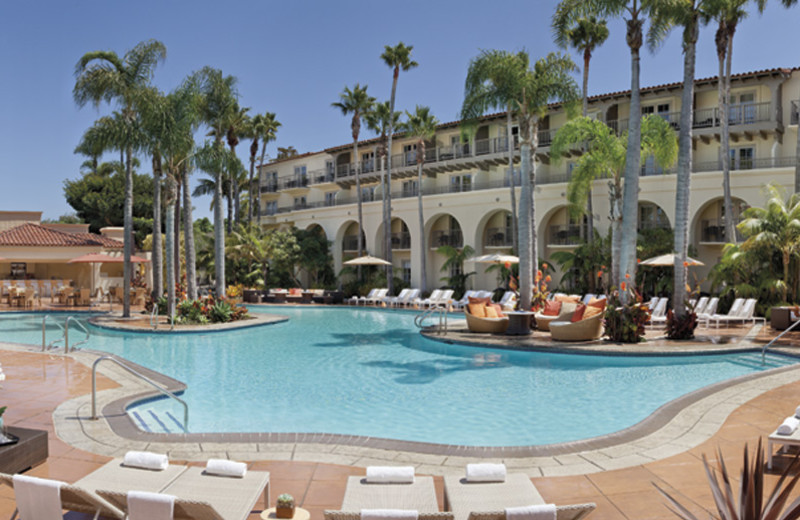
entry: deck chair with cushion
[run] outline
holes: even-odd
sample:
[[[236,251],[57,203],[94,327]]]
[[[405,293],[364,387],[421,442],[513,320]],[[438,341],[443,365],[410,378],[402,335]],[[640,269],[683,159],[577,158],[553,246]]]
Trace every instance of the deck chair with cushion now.
[[[472,314],[480,308],[486,306],[483,304],[468,304],[463,310],[466,318],[468,330],[474,333],[488,333],[501,334],[505,332],[509,325],[509,319],[507,316],[499,317],[488,317],[485,315],[480,315]]]
[[[413,303],[418,297],[420,293],[420,289],[411,289],[405,299],[397,301],[394,305],[398,307],[402,306],[407,307],[413,304]]]
[[[475,298],[480,291],[473,290],[468,290],[464,292],[463,297],[459,300],[453,301],[452,305],[453,309],[458,310],[463,309],[469,302],[469,297]]]
[[[388,307],[394,306],[397,302],[401,300],[405,300],[408,296],[408,295],[411,290],[410,288],[406,288],[401,290],[401,292],[396,296],[384,296],[381,301]]]
[[[749,310],[745,305],[747,302],[742,298],[738,298],[734,300],[727,314],[715,314],[707,315],[704,319],[706,327],[709,327],[712,320],[715,324],[715,328],[719,328],[720,322],[729,323],[737,323],[743,321],[743,314]],[[754,310],[754,302],[752,305],[752,310]]]
[[[668,298],[664,297],[659,299],[653,308],[651,313],[650,320],[650,325],[662,325],[666,323],[666,314],[667,306],[669,302]]]
[[[534,315],[537,329],[543,331],[550,331],[550,322],[559,321],[565,321],[569,319],[578,304],[571,302],[561,302],[553,300],[548,300],[543,308]]]
[[[780,452],[784,452],[789,447],[796,447],[800,446],[800,418],[796,417],[800,410],[800,406],[795,412],[795,416],[787,417],[783,423],[773,432],[768,436],[767,451],[767,468],[772,470],[773,460],[773,444],[781,445]]]
[[[354,295],[348,300],[348,304],[353,305],[358,305],[363,300],[374,297],[379,289],[374,287],[365,297],[359,297],[358,295]]]
[[[366,476],[349,476],[341,508],[341,512],[358,512],[364,509],[392,509],[415,510],[421,513],[439,513],[439,508],[433,478],[416,476],[413,467],[385,467],[376,466],[368,467]]]
[[[559,341],[587,341],[600,339],[604,332],[604,326],[603,321],[604,313],[596,307],[579,305],[575,310],[570,313],[562,320],[550,322],[549,326],[552,339]],[[580,313],[582,317],[576,317],[576,313]]]
[[[95,520],[99,517],[123,519],[125,515],[122,511],[98,495],[81,487],[51,480],[34,478],[21,475],[14,476],[0,473],[0,484],[4,484],[14,489],[17,508],[12,518],[19,512],[21,520],[62,520],[62,509],[94,515]],[[53,510],[54,516],[48,518],[37,506],[47,506],[42,503],[42,497],[54,486],[60,485],[58,492],[59,503],[57,513]],[[15,488],[14,483],[15,477],[30,482],[28,489]],[[31,492],[35,493],[33,504],[31,498]]]
[[[513,291],[506,291],[498,302],[503,310],[507,310],[511,311],[515,309],[517,301],[517,294]]]
[[[451,475],[444,477],[445,509],[454,513],[454,520],[505,520],[505,508],[521,507],[532,505],[542,505],[546,503],[527,475],[520,473],[510,473],[503,476],[503,481],[481,482],[472,482],[461,476]],[[556,506],[557,520],[578,520],[589,514],[596,506],[592,503],[573,506]]]

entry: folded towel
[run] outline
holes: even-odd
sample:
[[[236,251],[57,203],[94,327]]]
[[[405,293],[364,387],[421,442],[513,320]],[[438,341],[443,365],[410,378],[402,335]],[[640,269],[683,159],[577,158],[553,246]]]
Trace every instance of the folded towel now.
[[[390,509],[361,509],[360,516],[361,520],[418,520],[418,511],[414,510]]]
[[[538,505],[505,508],[506,516],[506,520],[556,520],[557,516],[556,508],[555,504],[542,504]]]
[[[474,464],[468,464],[466,467],[466,480],[469,482],[504,482],[506,478],[506,467],[504,464],[484,463],[478,463]]]
[[[217,475],[242,478],[246,475],[247,470],[247,466],[245,463],[232,461],[223,459],[209,459],[206,466],[206,473]]]
[[[154,470],[165,470],[169,465],[169,463],[167,455],[159,454],[150,452],[134,451],[129,451],[124,455],[123,464],[126,466]]]
[[[790,417],[787,417],[781,425],[777,428],[777,433],[783,435],[789,435],[793,433],[800,425],[800,419],[794,416]]]
[[[172,520],[175,497],[171,495],[139,491],[129,491],[127,495],[128,515],[128,520]]]
[[[60,496],[60,489],[63,484],[62,482],[17,474],[13,476],[13,483],[15,498],[21,519],[35,519],[62,518],[62,508]]]
[[[401,467],[391,466],[368,466],[366,472],[366,481],[372,483],[413,483],[415,479],[414,466],[405,466]]]

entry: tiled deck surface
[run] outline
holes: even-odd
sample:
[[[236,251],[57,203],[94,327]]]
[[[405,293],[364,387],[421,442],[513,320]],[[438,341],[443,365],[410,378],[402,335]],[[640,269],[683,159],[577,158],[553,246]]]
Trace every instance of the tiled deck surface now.
[[[590,473],[562,477],[554,476],[533,477],[533,481],[545,499],[557,503],[596,502],[598,507],[590,519],[649,519],[674,518],[653,486],[654,482],[675,495],[693,511],[705,515],[702,510],[713,511],[713,501],[707,485],[700,457],[704,453],[714,461],[716,449],[720,448],[732,474],[738,475],[744,442],[754,444],[760,436],[765,438],[800,402],[800,376],[757,397],[743,400],[720,414],[727,417],[717,431],[706,433],[711,437],[691,447],[672,447],[673,454],[657,461],[635,463],[623,469],[600,472],[599,466],[589,467]],[[85,365],[69,357],[12,350],[0,350],[0,361],[9,378],[0,386],[0,402],[10,407],[4,416],[8,424],[46,429],[49,433],[50,457],[46,463],[31,470],[29,474],[73,482],[97,468],[110,458],[73,447],[56,437],[52,414],[61,403],[87,394],[90,390],[90,371]],[[292,451],[290,460],[253,461],[250,468],[270,471],[273,501],[282,491],[295,495],[299,505],[311,511],[313,520],[321,520],[323,509],[336,509],[341,504],[347,476],[364,474],[363,466],[371,462],[367,459],[359,459],[358,467],[298,461],[303,455]],[[0,515],[10,515],[14,508],[13,493],[9,488],[0,488]],[[575,455],[557,457],[561,465],[586,464],[586,459],[575,460]],[[768,475],[768,485],[774,484],[787,458],[777,458],[776,473]],[[99,378],[99,389],[114,389],[117,384],[105,378]],[[213,446],[214,451],[234,454],[237,446]],[[443,505],[441,478],[436,476],[438,500]],[[84,515],[70,514],[66,518],[84,518]],[[251,520],[259,518],[255,512],[249,516]],[[419,472],[424,473],[424,465],[418,464]]]

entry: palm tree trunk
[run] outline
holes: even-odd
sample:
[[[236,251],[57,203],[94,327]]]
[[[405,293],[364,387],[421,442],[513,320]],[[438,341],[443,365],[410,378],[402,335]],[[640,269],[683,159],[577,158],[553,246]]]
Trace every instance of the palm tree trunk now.
[[[123,318],[130,317],[130,296],[132,276],[132,266],[131,259],[133,247],[133,187],[132,156],[133,150],[131,145],[128,145],[126,149],[125,166],[126,168],[125,181],[124,214],[124,242],[123,255],[124,259],[123,278]]]
[[[512,122],[511,105],[509,104],[507,115],[507,138],[508,156],[510,175],[510,197],[512,218],[511,229],[513,250],[518,253],[518,226],[516,196],[516,176],[514,170],[514,144],[512,130]]]
[[[173,318],[175,310],[175,301],[176,295],[175,284],[176,276],[174,259],[175,253],[175,249],[174,245],[176,241],[174,224],[175,220],[175,207],[177,198],[176,183],[173,175],[169,174],[167,178],[168,193],[167,197],[166,214],[166,261],[167,267],[166,272],[167,294],[167,318]]]
[[[158,154],[154,154],[152,159],[153,173],[153,223],[152,246],[152,269],[153,285],[151,293],[152,299],[155,300],[160,297],[163,291],[163,279],[162,270],[163,266],[162,249],[161,194],[161,180],[162,170],[161,159]]]
[[[194,301],[198,298],[196,268],[196,254],[193,228],[192,205],[192,200],[189,185],[190,185],[188,168],[184,164],[182,178],[183,185],[184,227],[184,241],[187,287],[187,298]]]
[[[424,235],[423,193],[421,189],[418,189],[418,207],[419,229],[419,234],[421,238],[420,259],[421,276],[420,291],[425,293],[426,289],[427,272],[426,263],[426,251]],[[418,158],[418,186],[421,186],[422,182],[423,161]]]
[[[223,202],[223,194],[222,190],[223,174],[221,170],[216,173],[216,178],[214,198],[214,235],[215,241],[214,245],[215,251],[215,290],[217,298],[225,296],[225,230],[222,206]]]
[[[251,146],[249,179],[248,186],[248,202],[249,200],[248,209],[248,225],[252,223],[254,207],[254,184],[253,186],[255,163],[255,156],[258,146],[257,139],[253,139]]]
[[[173,258],[175,278],[176,280],[180,280],[180,221],[181,215],[180,206],[182,184],[175,180],[174,183],[176,192],[174,206],[174,233],[175,233],[173,242],[174,252]],[[176,176],[180,173],[176,171]]]
[[[718,55],[719,66],[718,89],[718,102],[721,133],[721,146],[720,157],[723,176],[723,212],[726,217],[724,222],[725,236],[728,241],[735,242],[734,233],[735,229],[732,217],[732,199],[730,179],[730,152],[729,121],[728,116],[729,110],[727,100],[727,84],[725,70],[725,58],[726,50],[723,48],[723,53]]]
[[[520,310],[527,310],[531,309],[531,300],[533,288],[533,272],[535,263],[533,237],[533,207],[532,203],[533,195],[533,188],[531,179],[533,150],[535,150],[535,129],[530,117],[526,114],[522,114],[519,119],[521,143],[520,149],[521,163],[521,189],[519,207],[519,274]]]
[[[685,29],[688,35],[684,40],[684,72],[678,141],[679,149],[677,171],[674,242],[675,257],[674,270],[674,281],[672,305],[675,316],[680,318],[686,315],[686,303],[688,299],[686,290],[687,280],[687,270],[683,265],[687,261],[688,249],[688,232],[692,155],[693,111],[693,105],[696,44],[699,28],[695,18]]]
[[[259,202],[259,209],[257,215],[257,222],[260,227],[261,224],[261,211],[260,207],[261,189],[261,177],[260,173],[261,173],[260,169],[263,167],[267,142],[266,138],[265,138],[262,145],[261,153],[259,170],[258,179],[258,191],[257,195]]]
[[[582,93],[583,97],[582,104],[582,113],[583,117],[587,117],[588,113],[588,86],[589,68],[591,55],[588,48],[584,52],[584,61],[583,76]],[[594,244],[593,201],[593,195],[592,190],[594,181],[590,179],[588,187],[587,208],[586,213],[588,214],[587,225],[587,241],[590,246]],[[594,265],[589,270],[589,291],[593,293],[595,289],[595,280]]]
[[[396,66],[394,70],[392,87],[390,101],[388,139],[386,154],[387,158],[387,174],[386,176],[387,190],[386,231],[385,235],[386,247],[386,261],[390,263],[386,267],[386,273],[388,292],[389,296],[394,294],[393,285],[393,253],[391,245],[391,229],[392,211],[391,202],[392,198],[391,191],[391,184],[392,180],[391,173],[392,139],[394,131],[393,124],[393,117],[395,105],[396,91],[399,75],[399,66]],[[422,191],[422,186],[418,185],[418,190]],[[423,246],[425,241],[423,237]]]
[[[358,252],[357,256],[362,257],[364,246],[363,239],[364,239],[363,226],[362,194],[360,180],[360,170],[357,158],[358,149],[357,138],[354,138],[353,147],[353,163],[355,167],[356,188],[357,194],[357,207],[358,229]],[[357,276],[360,282],[362,274],[361,266],[358,266],[357,272]]]
[[[628,27],[628,33],[627,37],[631,56],[631,94],[628,143],[626,154],[626,167],[624,176],[622,226],[623,229],[635,230],[637,225],[639,178],[640,174],[641,126],[640,73],[640,57],[639,52],[642,42],[641,20],[636,18],[627,21]],[[625,280],[627,273],[632,281],[636,279],[636,233],[623,233],[618,267],[618,280]],[[623,303],[627,303],[628,297],[628,291],[623,291],[620,295]]]
[[[233,192],[234,176],[233,167],[230,167],[228,174],[228,179],[227,202],[227,231],[230,235],[233,229]]]
[[[787,301],[787,297],[789,280],[789,274],[790,254],[788,250],[782,251],[783,261],[783,282],[782,295],[783,293],[782,301],[785,302]]]
[[[384,243],[386,243],[386,233],[392,233],[389,228],[387,232],[387,192],[388,186],[386,182],[386,161],[385,156],[382,152],[378,154],[381,162],[381,183],[382,205],[382,220],[384,236],[383,235]]]

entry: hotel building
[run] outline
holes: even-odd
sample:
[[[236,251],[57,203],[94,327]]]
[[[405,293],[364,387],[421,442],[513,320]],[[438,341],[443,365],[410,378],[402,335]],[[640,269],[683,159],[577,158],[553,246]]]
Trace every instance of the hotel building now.
[[[422,186],[418,186],[415,140],[396,134],[391,149],[392,243],[395,272],[413,286],[420,286],[419,248],[427,247],[427,289],[442,285],[444,256],[435,251],[440,245],[472,246],[478,254],[511,251],[510,182],[520,183],[508,169],[508,146],[505,112],[483,116],[471,141],[461,142],[459,121],[439,124],[435,138],[426,147]],[[777,68],[733,75],[731,88],[730,143],[733,215],[724,215],[716,76],[695,81],[693,129],[693,156],[690,209],[690,243],[707,266],[694,270],[703,281],[731,238],[725,236],[725,218],[740,220],[744,208],[764,205],[763,185],[774,181],[793,191],[798,122],[797,105],[800,94],[800,68]],[[267,227],[315,228],[331,241],[336,273],[344,261],[356,255],[358,227],[355,168],[351,142],[264,165],[259,170],[261,222]],[[554,104],[540,123],[535,185],[536,229],[540,257],[548,259],[554,251],[574,249],[585,234],[585,223],[571,220],[567,211],[566,188],[577,155],[551,161],[550,144],[557,130],[568,120],[564,108]],[[378,138],[359,142],[365,251],[384,258]],[[638,228],[674,226],[676,177],[674,168],[661,172],[650,159],[642,162],[640,183]],[[641,89],[642,114],[659,114],[678,129],[682,86],[679,82]],[[591,96],[588,113],[618,132],[626,131],[629,118],[630,91]],[[603,235],[609,228],[608,181],[600,178],[593,186],[594,227]],[[495,288],[497,276],[478,264],[469,285],[476,288]],[[423,192],[424,234],[419,232],[417,190]],[[515,141],[515,162],[518,169],[519,149]]]

